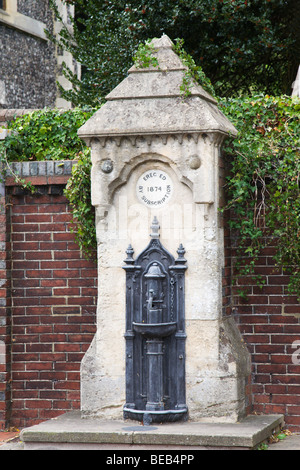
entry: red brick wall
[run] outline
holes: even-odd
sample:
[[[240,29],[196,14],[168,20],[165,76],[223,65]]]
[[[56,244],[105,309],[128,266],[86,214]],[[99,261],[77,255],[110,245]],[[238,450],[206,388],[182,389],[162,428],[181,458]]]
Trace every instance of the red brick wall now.
[[[300,352],[297,356],[297,351],[300,347],[300,306],[295,296],[288,295],[287,286],[289,278],[283,273],[281,268],[276,267],[274,259],[275,246],[270,246],[263,251],[256,264],[256,274],[260,274],[266,283],[261,289],[251,277],[244,277],[239,280],[239,286],[232,288],[232,311],[235,316],[244,339],[252,356],[252,412],[260,414],[285,414],[285,424],[293,431],[300,431]],[[244,299],[236,295],[239,289],[245,289],[248,298]],[[293,341],[299,341],[299,346],[293,345]],[[227,264],[231,259],[227,257]]]
[[[45,184],[45,178],[61,183],[69,177],[65,174],[38,174],[29,178],[38,185],[38,195],[31,195],[14,186],[12,179],[7,178],[7,209],[9,213],[12,257],[11,268],[12,336],[11,413],[10,425],[21,427],[28,426],[80,407],[80,363],[85,352],[89,346],[95,332],[95,316],[97,297],[97,272],[95,262],[84,260],[76,244],[74,234],[70,232],[71,216],[67,200],[63,195],[64,184],[57,185]],[[40,171],[32,165],[29,172]],[[61,167],[57,167],[61,173]]]

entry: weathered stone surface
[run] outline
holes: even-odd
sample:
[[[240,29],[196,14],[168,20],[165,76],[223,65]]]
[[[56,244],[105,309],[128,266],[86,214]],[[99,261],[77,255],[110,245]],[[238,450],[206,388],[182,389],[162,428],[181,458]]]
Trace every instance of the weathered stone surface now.
[[[236,136],[236,129],[218,109],[216,100],[199,85],[195,83],[191,88],[191,97],[183,98],[180,89],[186,68],[172,49],[172,43],[165,35],[161,39],[156,39],[151,42],[157,51],[153,54],[158,58],[159,67],[142,69],[134,67],[130,69],[129,76],[112,91],[107,97],[108,101],[80,130],[79,135],[84,138],[99,136],[138,135],[159,134],[203,132],[220,132],[224,134],[230,133]]]
[[[70,82],[62,75],[61,68],[63,61],[74,72],[80,74],[80,65],[76,64],[69,52],[63,51],[46,38],[45,28],[56,36],[59,32],[59,23],[55,21],[55,17],[48,1],[37,2],[30,0],[8,0],[5,6],[5,11],[0,9],[0,47],[1,51],[0,60],[1,79],[0,84],[0,108],[42,108],[46,106],[64,108],[70,108],[71,104],[60,97],[56,82],[57,80],[66,90],[71,87]],[[58,0],[57,6],[65,24],[71,28],[70,16],[74,16],[74,6]]]

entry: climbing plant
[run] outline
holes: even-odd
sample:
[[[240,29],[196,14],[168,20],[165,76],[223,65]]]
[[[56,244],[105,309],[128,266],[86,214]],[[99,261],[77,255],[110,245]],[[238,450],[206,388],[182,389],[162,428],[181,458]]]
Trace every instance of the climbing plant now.
[[[190,90],[193,82],[199,83],[206,91],[216,98],[216,93],[214,88],[210,80],[207,76],[203,70],[201,66],[196,64],[193,58],[184,48],[184,40],[181,38],[177,38],[173,48],[176,53],[180,58],[182,62],[187,68],[180,87],[182,95],[186,97],[190,96],[191,94]]]
[[[8,162],[19,161],[69,160],[76,159],[80,152],[87,152],[87,148],[81,139],[77,135],[78,128],[81,127],[92,114],[95,110],[76,108],[72,110],[63,111],[56,109],[46,109],[34,111],[12,120],[8,123],[9,135],[1,144],[2,150],[6,149],[6,154]]]
[[[72,175],[65,190],[65,194],[69,200],[73,215],[73,224],[71,229],[76,233],[78,244],[87,257],[94,251],[96,244],[94,213],[94,209],[91,204],[90,175],[91,162],[90,155],[90,150],[78,136],[77,131],[95,111],[94,109],[82,109],[76,108],[72,110],[64,111],[53,109],[46,109],[32,112],[12,120],[8,123],[9,135],[4,141],[0,141],[0,163],[3,178],[9,169],[18,184],[27,190],[34,192],[35,188],[31,183],[20,178],[10,167],[10,162],[23,161],[66,160],[76,160],[77,164],[73,166]]]
[[[275,244],[276,248],[275,258],[277,265],[290,275],[289,292],[296,294],[300,300],[300,154],[300,99],[287,96],[274,97],[266,95],[256,95],[254,96],[220,100],[221,108],[239,131],[237,138],[226,143],[225,150],[230,169],[226,187],[228,200],[227,209],[231,209],[230,227],[236,233],[238,242],[237,274],[254,274],[257,257],[263,248]]]
[[[74,231],[80,248],[87,258],[91,257],[96,249],[97,245],[96,239],[95,218],[95,210],[91,203],[91,181],[90,177],[91,171],[91,160],[89,151],[85,151],[80,153],[77,164],[72,169],[72,176],[68,182],[65,190],[65,194],[69,201],[71,206],[73,217],[73,221],[75,225]]]
[[[136,52],[134,56],[133,55],[133,60],[137,68],[141,68],[158,67],[159,65],[158,61],[154,54],[155,50],[153,45],[150,40],[148,40],[144,43],[140,43]]]
[[[255,276],[255,263],[263,248],[274,243],[275,238],[277,248],[275,258],[277,265],[290,274],[289,293],[294,293],[300,298],[300,173],[300,99],[284,96],[275,97],[259,94],[237,98],[218,98],[221,108],[238,130],[238,136],[235,140],[229,139],[225,151],[230,169],[226,187],[228,200],[227,210],[231,209],[230,228],[237,234],[238,244],[238,252],[236,258],[236,281],[240,275],[252,275],[260,285],[263,281],[259,276]],[[173,48],[187,68],[180,87],[183,97],[187,99],[190,95],[193,82],[199,82],[212,96],[217,97],[214,88],[202,69],[184,49],[182,39],[177,39]],[[148,64],[154,51],[147,49]],[[246,295],[242,289],[239,294]]]

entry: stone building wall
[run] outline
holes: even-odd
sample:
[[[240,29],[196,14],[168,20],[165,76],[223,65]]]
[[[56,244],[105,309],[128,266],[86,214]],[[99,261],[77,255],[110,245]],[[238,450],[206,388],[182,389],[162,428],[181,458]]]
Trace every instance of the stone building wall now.
[[[69,55],[58,50],[54,44],[47,39],[44,30],[48,29],[51,33],[58,34],[57,24],[54,20],[53,12],[50,8],[48,0],[39,1],[31,0],[6,0],[3,4],[4,9],[0,9],[0,108],[17,108],[70,107],[70,103],[60,98],[56,80],[63,82],[61,75],[61,64],[63,59],[75,70],[76,66]],[[74,7],[67,7],[59,1],[60,8],[65,15],[74,13]]]

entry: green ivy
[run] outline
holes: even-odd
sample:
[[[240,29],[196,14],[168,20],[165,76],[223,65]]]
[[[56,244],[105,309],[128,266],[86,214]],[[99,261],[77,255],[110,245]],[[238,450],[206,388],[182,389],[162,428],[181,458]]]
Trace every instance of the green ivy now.
[[[184,48],[184,40],[179,38],[175,40],[174,50],[178,55],[185,66],[187,66],[187,70],[183,78],[182,84],[180,88],[181,92],[184,97],[187,97],[191,95],[191,91],[190,90],[194,82],[199,84],[209,93],[216,99],[216,94],[213,86],[210,80],[206,75],[203,70],[201,66],[197,66],[192,56],[188,54]]]
[[[13,175],[17,184],[33,193],[35,189],[31,182],[27,182],[13,172],[9,163],[19,161],[71,160],[79,161],[72,169],[72,175],[65,190],[65,194],[70,203],[73,215],[73,230],[76,234],[78,244],[85,255],[89,257],[96,247],[96,242],[94,214],[94,209],[91,204],[90,181],[90,171],[91,165],[90,150],[78,136],[77,131],[91,116],[96,111],[93,109],[76,109],[65,111],[54,109],[47,109],[36,111],[14,119],[7,125],[11,133],[4,141],[0,141],[0,163],[4,178],[8,168]]]
[[[58,47],[67,51],[83,66],[80,81],[72,69],[63,61],[62,74],[73,84],[71,89],[58,85],[63,98],[79,106],[89,104],[94,106],[104,101],[104,97],[126,77],[132,56],[140,43],[148,38],[161,37],[164,32],[173,40],[177,37],[185,38],[185,48],[193,57],[197,65],[201,65],[206,74],[212,81],[219,96],[239,96],[252,90],[277,95],[290,92],[299,65],[300,43],[300,29],[299,24],[300,4],[298,0],[148,0],[62,0],[63,3],[74,5],[76,9],[76,17],[66,19],[60,14],[57,0],[49,0],[49,4],[61,26],[59,37],[47,32],[48,36]]]
[[[159,66],[158,60],[154,55],[155,49],[150,40],[148,40],[144,43],[139,44],[138,50],[137,51],[133,58],[133,60],[137,68],[145,68],[154,67],[154,68]]]
[[[296,294],[300,300],[300,191],[299,187],[300,169],[300,99],[287,96],[274,97],[266,95],[258,95],[236,99],[221,99],[221,108],[238,130],[237,138],[228,142],[225,148],[231,172],[227,179],[227,188],[228,203],[226,210],[231,209],[230,227],[236,234],[238,242],[237,276],[255,274],[255,263],[262,249],[275,244],[276,248],[275,260],[285,273],[290,274],[289,293]]]
[[[57,109],[46,109],[31,112],[9,122],[8,127],[10,134],[1,145],[2,149],[6,149],[6,154],[7,160],[11,162],[16,161],[72,160],[76,159],[79,152],[84,151],[86,147],[82,141],[77,135],[78,128],[81,127],[92,114],[93,110],[89,109],[86,110],[77,108],[63,112]]]
[[[91,180],[90,176],[91,172],[91,163],[90,152],[81,152],[77,165],[74,165],[72,169],[72,175],[68,182],[65,190],[65,194],[70,203],[73,215],[74,228],[71,230],[76,233],[76,237],[80,248],[87,258],[89,258],[93,255],[97,245],[96,239],[95,218],[95,212],[94,208],[91,204]]]

